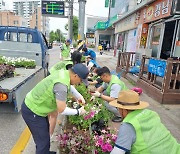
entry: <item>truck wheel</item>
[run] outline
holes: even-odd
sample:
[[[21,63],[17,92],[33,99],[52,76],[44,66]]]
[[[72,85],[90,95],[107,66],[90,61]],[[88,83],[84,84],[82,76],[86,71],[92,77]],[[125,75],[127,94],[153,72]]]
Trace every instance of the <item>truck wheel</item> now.
[[[46,67],[44,70],[44,77],[48,77],[46,76],[50,75],[48,68],[48,64],[49,65],[48,63]]]

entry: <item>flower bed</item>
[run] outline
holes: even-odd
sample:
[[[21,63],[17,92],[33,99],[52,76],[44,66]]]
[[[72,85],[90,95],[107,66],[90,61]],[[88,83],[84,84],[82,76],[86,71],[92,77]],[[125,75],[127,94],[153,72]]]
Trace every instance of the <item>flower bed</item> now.
[[[82,95],[86,101],[85,110],[88,112],[85,115],[76,117],[77,116],[69,116],[69,122],[77,126],[82,129],[88,129],[94,123],[102,119],[105,123],[103,124],[107,124],[108,120],[111,119],[112,115],[106,108],[104,105],[104,103],[100,98],[96,98],[94,101],[90,101],[91,96],[89,91],[88,90],[85,86],[86,85],[82,84],[78,86],[76,86],[76,88]],[[68,104],[71,107],[76,107],[74,103],[70,101]]]
[[[57,138],[58,143],[59,141],[59,145],[60,153],[63,154],[76,154],[74,153],[81,154],[87,154],[91,153],[91,144],[92,146],[91,140],[91,136],[89,132],[90,131],[82,130],[78,129],[72,125],[68,125],[68,128],[65,129],[63,134],[58,135]]]
[[[15,67],[11,65],[5,64],[0,64],[0,81],[6,78],[9,78],[14,76],[14,73]]]
[[[91,96],[88,90],[83,83],[82,85],[76,86],[76,88],[83,96],[86,101],[85,109],[87,112],[85,115],[81,116],[68,116],[68,120],[66,124],[68,129],[65,129],[63,134],[61,134],[57,136],[57,140],[59,141],[59,148],[61,152],[61,153],[66,154],[66,153],[73,154],[86,154],[92,153],[92,151],[97,154],[101,154],[108,153],[113,150],[114,143],[117,137],[108,127],[107,124],[108,124],[108,120],[111,119],[112,115],[106,108],[103,104],[103,101],[97,97],[94,101],[90,101]],[[68,103],[70,107],[72,107],[77,108],[77,103],[75,103],[70,100],[69,99]]]
[[[18,57],[12,57],[14,58],[10,57],[0,56],[0,64],[5,64],[12,65],[16,67],[32,68],[35,68],[36,67],[35,60],[29,59],[22,57],[16,58]]]

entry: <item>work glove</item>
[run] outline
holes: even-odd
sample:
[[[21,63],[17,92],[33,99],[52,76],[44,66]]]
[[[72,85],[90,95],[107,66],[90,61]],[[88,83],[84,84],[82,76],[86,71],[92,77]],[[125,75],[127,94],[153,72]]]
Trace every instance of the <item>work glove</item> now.
[[[85,105],[86,101],[85,103],[85,100],[83,96],[80,96],[77,101],[78,101],[79,104],[84,105]]]
[[[92,96],[90,99],[90,101],[94,101],[95,100],[95,96]]]
[[[84,115],[86,113],[86,109],[85,111],[84,106],[82,106],[82,107],[78,109],[79,113],[79,115]]]
[[[97,91],[96,91],[93,93],[90,94],[96,97],[100,97],[101,95],[101,93]]]
[[[89,80],[87,81],[93,81],[93,78],[91,77],[86,78]]]

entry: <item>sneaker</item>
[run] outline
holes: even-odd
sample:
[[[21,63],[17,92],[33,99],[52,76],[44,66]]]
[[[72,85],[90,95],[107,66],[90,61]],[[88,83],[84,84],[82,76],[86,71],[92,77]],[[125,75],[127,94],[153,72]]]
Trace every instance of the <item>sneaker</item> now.
[[[115,117],[112,118],[112,121],[115,122],[122,122],[123,119],[120,117],[115,116]]]

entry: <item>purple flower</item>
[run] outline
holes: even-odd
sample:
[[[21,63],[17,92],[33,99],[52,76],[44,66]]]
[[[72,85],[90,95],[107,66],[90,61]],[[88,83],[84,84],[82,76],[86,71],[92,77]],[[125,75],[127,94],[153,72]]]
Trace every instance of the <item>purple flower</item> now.
[[[103,145],[103,141],[102,138],[99,138],[98,141],[99,145]]]
[[[105,144],[106,149],[109,153],[110,152],[112,151],[112,147],[111,144],[107,143],[108,144]]]
[[[95,111],[91,111],[90,114],[91,117],[94,117],[95,113]]]
[[[91,118],[90,113],[88,116],[87,114],[84,118],[84,120],[87,120]]]

